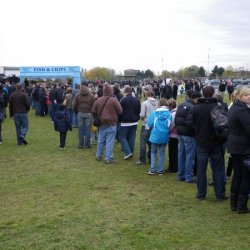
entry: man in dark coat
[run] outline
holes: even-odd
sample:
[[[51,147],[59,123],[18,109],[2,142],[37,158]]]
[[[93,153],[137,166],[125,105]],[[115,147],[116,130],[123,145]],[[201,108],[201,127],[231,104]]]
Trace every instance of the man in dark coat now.
[[[123,110],[123,113],[120,115],[119,120],[121,122],[118,133],[124,155],[124,160],[126,160],[133,157],[135,142],[138,121],[140,118],[140,103],[138,99],[132,96],[132,91],[131,87],[127,86],[124,91],[125,97],[121,99],[120,103]]]
[[[197,195],[197,199],[202,200],[206,198],[207,190],[207,178],[206,174],[207,166],[209,158],[213,174],[213,180],[215,193],[217,201],[222,201],[226,200],[225,191],[225,187],[223,169],[223,142],[219,141],[216,137],[215,131],[213,125],[210,115],[211,110],[217,106],[217,100],[213,96],[215,92],[214,88],[211,86],[206,86],[203,90],[203,98],[199,98],[198,104],[193,107],[188,114],[187,121],[188,127],[195,127],[195,137],[197,148],[197,186],[198,190]]]
[[[14,119],[15,124],[16,128],[17,140],[18,145],[27,144],[27,142],[25,138],[28,130],[28,118],[27,114],[30,109],[30,104],[28,96],[23,92],[22,85],[17,83],[16,88],[16,92],[13,93],[10,98],[9,105],[9,111],[10,117],[13,117]]]

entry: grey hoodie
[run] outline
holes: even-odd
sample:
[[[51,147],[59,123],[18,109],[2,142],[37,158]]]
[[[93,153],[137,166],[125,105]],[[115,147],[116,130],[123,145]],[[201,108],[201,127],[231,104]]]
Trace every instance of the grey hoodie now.
[[[140,117],[142,121],[143,119],[143,126],[146,126],[146,123],[148,118],[151,113],[152,112],[156,110],[158,106],[158,101],[155,99],[151,97],[146,100],[142,102],[141,106],[141,110]]]

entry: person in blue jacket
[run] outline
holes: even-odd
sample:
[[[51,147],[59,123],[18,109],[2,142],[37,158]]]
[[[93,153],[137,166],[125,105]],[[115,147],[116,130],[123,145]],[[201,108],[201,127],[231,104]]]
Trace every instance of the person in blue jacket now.
[[[147,124],[151,130],[151,134],[150,135],[149,140],[151,143],[151,165],[148,174],[150,175],[154,175],[155,173],[156,158],[158,149],[159,149],[159,153],[158,172],[159,175],[162,175],[164,171],[165,155],[165,149],[168,142],[169,141],[170,129],[172,118],[171,114],[167,107],[167,100],[165,99],[161,99],[158,104],[158,108],[150,114]]]
[[[56,132],[57,130],[60,134],[60,144],[59,149],[64,149],[66,140],[66,138],[68,130],[72,131],[72,126],[64,106],[65,105],[61,105],[60,104],[59,109],[55,114],[54,121],[54,127]]]

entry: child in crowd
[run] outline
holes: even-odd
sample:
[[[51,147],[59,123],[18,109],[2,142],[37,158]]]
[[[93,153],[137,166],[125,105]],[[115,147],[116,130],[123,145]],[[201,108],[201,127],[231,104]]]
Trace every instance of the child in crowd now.
[[[167,100],[165,99],[160,99],[158,106],[158,108],[150,114],[147,124],[151,130],[151,132],[149,140],[151,143],[151,165],[148,174],[150,175],[154,175],[155,173],[156,157],[158,149],[159,149],[159,153],[158,172],[159,175],[162,175],[164,171],[165,155],[165,149],[168,142],[169,141],[170,127],[172,119],[172,116],[170,112],[167,107]]]
[[[55,131],[58,131],[60,134],[60,144],[59,149],[64,149],[65,145],[65,144],[67,133],[68,130],[72,131],[72,126],[69,118],[65,109],[65,107],[64,105],[60,105],[59,108],[59,110],[55,113],[54,124]]]

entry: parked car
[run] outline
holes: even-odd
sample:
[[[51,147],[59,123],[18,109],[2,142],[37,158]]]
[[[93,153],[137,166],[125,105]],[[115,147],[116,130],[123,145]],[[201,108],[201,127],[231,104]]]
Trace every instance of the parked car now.
[[[250,85],[250,79],[247,79],[243,81],[242,84],[243,85]]]
[[[243,80],[241,79],[233,79],[232,81],[234,86],[241,85],[243,84]]]
[[[210,81],[208,85],[215,87],[213,88],[218,88],[220,84],[220,80],[218,79],[214,79],[210,80]]]

